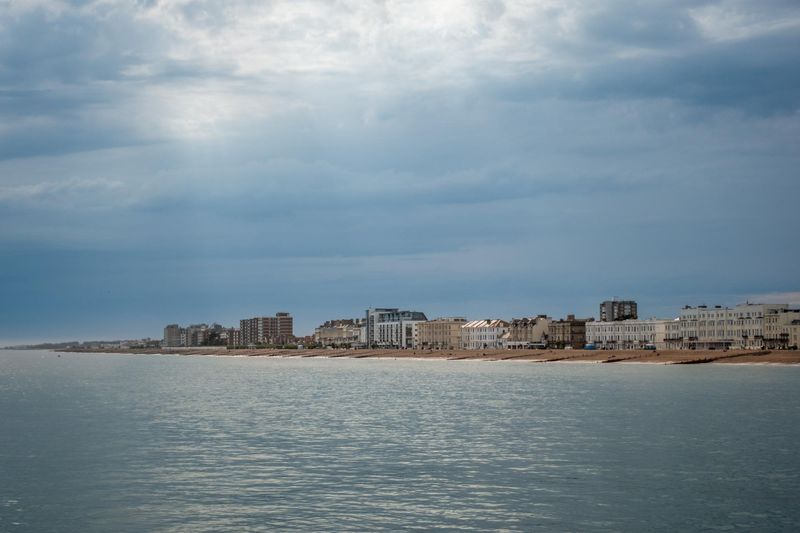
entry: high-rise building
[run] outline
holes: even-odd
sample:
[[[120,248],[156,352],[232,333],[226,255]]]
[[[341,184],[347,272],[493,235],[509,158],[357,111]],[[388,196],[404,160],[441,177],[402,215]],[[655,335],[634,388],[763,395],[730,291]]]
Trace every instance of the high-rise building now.
[[[177,324],[169,324],[164,329],[164,333],[163,346],[168,347],[178,347],[182,346],[182,328]]]
[[[279,344],[284,344],[293,340],[293,318],[288,312],[279,312],[273,317],[257,317],[240,320],[240,341],[241,345]]]
[[[608,322],[633,319],[638,318],[637,303],[632,300],[615,300],[605,301],[600,304],[600,322]]]

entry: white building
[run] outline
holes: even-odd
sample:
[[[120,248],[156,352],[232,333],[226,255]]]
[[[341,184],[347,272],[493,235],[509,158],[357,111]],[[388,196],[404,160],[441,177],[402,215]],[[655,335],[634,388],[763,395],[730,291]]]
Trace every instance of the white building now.
[[[497,319],[488,319],[484,320],[476,320],[468,322],[461,327],[462,339],[462,346],[466,349],[474,350],[481,349],[496,349],[502,346],[502,337],[508,330],[509,326],[508,322]]]
[[[786,312],[788,304],[756,304],[746,303],[731,308],[718,305],[710,308],[704,305],[695,307],[687,306],[681,310],[679,336],[675,338],[671,334],[668,342],[672,346],[690,349],[730,348],[757,349],[765,347],[765,320],[768,316]]]
[[[427,321],[425,314],[417,311],[402,311],[396,308],[375,308],[366,310],[365,325],[365,330],[367,345],[376,347],[397,348],[412,348],[416,334],[416,324]]]
[[[657,319],[653,318],[644,320],[634,319],[609,322],[586,322],[586,344],[594,344],[597,348],[618,349],[641,349],[648,345],[652,345],[659,349],[666,349],[666,333],[668,325],[673,321],[665,319]]]

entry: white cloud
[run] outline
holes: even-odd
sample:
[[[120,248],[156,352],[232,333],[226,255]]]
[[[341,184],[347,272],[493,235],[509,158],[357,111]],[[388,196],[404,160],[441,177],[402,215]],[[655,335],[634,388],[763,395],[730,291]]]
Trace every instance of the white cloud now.
[[[757,9],[755,4],[746,0],[731,0],[692,9],[689,12],[706,38],[715,41],[731,41],[747,39],[774,32],[800,29],[800,7],[794,6],[787,9]]]

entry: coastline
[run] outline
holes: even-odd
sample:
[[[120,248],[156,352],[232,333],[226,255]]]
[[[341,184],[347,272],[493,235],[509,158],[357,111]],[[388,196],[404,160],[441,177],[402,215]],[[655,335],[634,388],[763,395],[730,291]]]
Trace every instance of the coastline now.
[[[240,357],[318,358],[440,360],[463,361],[513,361],[537,363],[580,363],[637,364],[762,364],[795,365],[800,364],[800,351],[793,350],[637,350],[466,350],[374,349],[243,349],[229,350],[221,346],[220,348],[206,348],[99,349],[77,348],[53,350],[57,352],[94,353],[103,354],[178,355],[190,356],[194,355]]]

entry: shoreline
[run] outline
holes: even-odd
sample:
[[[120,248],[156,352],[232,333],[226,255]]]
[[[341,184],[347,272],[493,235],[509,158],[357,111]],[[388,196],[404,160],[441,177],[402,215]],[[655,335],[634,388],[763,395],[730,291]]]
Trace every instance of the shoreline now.
[[[500,349],[488,350],[350,349],[243,349],[229,350],[222,347],[218,348],[100,349],[79,348],[50,350],[55,352],[68,353],[124,354],[133,355],[166,355],[238,357],[317,358],[334,359],[338,358],[355,359],[434,360],[465,361],[511,361],[537,363],[663,364],[756,364],[795,365],[800,364],[800,351],[794,350],[613,350],[506,350]]]

